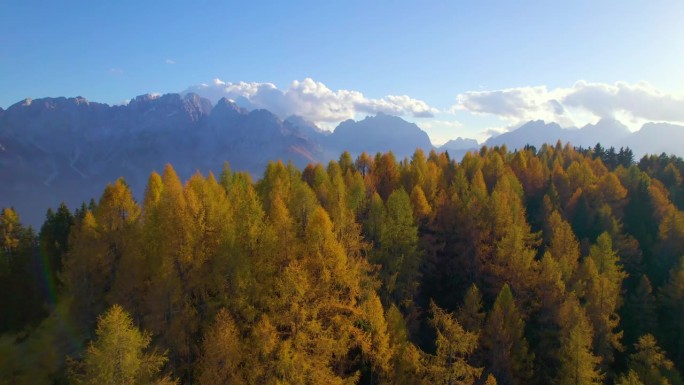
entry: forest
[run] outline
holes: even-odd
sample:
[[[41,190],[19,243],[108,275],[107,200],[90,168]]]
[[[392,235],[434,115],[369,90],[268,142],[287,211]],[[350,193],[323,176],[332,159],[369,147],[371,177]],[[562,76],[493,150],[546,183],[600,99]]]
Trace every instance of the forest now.
[[[0,384],[487,384],[591,384],[648,385],[683,384],[684,350],[684,159],[662,154],[635,160],[630,149],[578,148],[560,143],[510,152],[505,146],[468,153],[459,162],[445,153],[416,151],[410,159],[396,159],[392,153],[362,154],[355,159],[345,151],[337,161],[300,168],[272,161],[257,180],[226,165],[220,175],[197,173],[183,183],[171,165],[149,177],[143,199],[137,202],[123,178],[106,186],[100,198],[72,210],[64,205],[49,210],[39,231],[23,225],[13,208],[2,209],[0,226]]]

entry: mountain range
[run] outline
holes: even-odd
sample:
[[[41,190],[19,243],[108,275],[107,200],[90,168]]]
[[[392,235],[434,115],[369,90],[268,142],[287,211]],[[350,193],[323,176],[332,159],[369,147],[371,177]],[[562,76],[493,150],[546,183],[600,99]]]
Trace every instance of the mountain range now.
[[[665,123],[645,123],[639,131],[632,132],[622,123],[614,119],[607,118],[599,120],[596,124],[588,124],[581,128],[562,128],[556,123],[549,123],[539,120],[527,122],[518,128],[494,137],[489,138],[483,145],[490,146],[500,146],[504,144],[510,149],[519,149],[529,144],[538,148],[545,143],[555,144],[559,140],[563,143],[570,143],[574,146],[591,147],[600,142],[604,148],[614,147],[618,149],[622,147],[629,147],[638,159],[646,154],[659,154],[663,153],[684,156],[684,149],[681,145],[684,141],[684,127]]]
[[[247,110],[224,98],[214,104],[194,93],[138,96],[127,104],[114,106],[88,101],[82,97],[26,99],[0,111],[0,207],[14,206],[25,222],[36,226],[43,222],[46,209],[64,202],[71,208],[98,196],[105,184],[123,175],[137,197],[141,197],[151,170],[161,171],[166,163],[171,163],[183,180],[197,171],[219,173],[227,160],[233,169],[247,171],[258,177],[269,160],[280,159],[302,167],[311,162],[327,162],[346,150],[354,157],[365,151],[370,153],[393,151],[399,159],[410,157],[417,147],[428,151],[434,148],[427,134],[416,125],[395,116],[380,114],[359,121],[349,120],[341,122],[332,133],[296,115],[282,119],[266,109]],[[618,121],[605,119],[579,129],[564,129],[554,123],[531,121],[514,130],[489,139],[483,145],[492,146],[505,144],[510,148],[521,148],[527,144],[538,145],[560,141],[588,147],[600,142],[606,147],[630,146],[637,155],[663,152],[684,155],[678,144],[684,142],[684,127],[665,124],[647,124],[639,131],[632,133]],[[449,151],[453,159],[460,159],[467,151],[479,149],[474,139],[459,138],[448,142],[438,149]]]

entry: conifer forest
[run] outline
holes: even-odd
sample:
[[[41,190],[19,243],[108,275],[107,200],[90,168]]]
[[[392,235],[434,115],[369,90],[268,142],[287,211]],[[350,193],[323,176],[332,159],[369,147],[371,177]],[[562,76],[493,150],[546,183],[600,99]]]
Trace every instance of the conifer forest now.
[[[416,151],[411,158],[398,159],[391,153],[351,155],[346,152],[328,164],[311,164],[302,170],[282,162],[271,162],[258,178],[225,165],[221,175],[197,173],[188,180],[180,180],[171,164],[149,176],[144,195],[137,199],[123,178],[103,187],[102,195],[76,208],[50,208],[39,230],[26,226],[12,208],[2,209],[0,222],[0,385],[43,384],[340,384],[480,384],[493,385],[558,384],[681,385],[684,364],[684,159],[662,154],[635,159],[630,149],[578,148],[560,143],[510,152],[506,147],[486,147],[454,160],[446,153]]]

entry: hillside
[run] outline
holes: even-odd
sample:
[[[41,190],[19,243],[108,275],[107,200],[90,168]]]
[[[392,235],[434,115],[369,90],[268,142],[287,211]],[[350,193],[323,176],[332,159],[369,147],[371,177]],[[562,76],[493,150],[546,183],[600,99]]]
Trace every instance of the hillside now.
[[[26,229],[11,208],[0,213],[0,267],[0,308],[9,310],[0,313],[0,378],[14,384],[49,383],[53,377],[75,382],[86,381],[124,369],[117,361],[123,351],[130,352],[130,368],[157,362],[144,372],[128,371],[130,378],[149,379],[163,383],[309,383],[397,384],[447,383],[456,376],[463,383],[602,383],[657,379],[657,383],[680,384],[684,353],[681,346],[684,272],[683,159],[651,156],[636,164],[622,158],[619,164],[603,163],[606,153],[547,145],[540,152],[491,150],[467,154],[459,163],[444,154],[416,152],[410,162],[398,162],[391,153],[354,159],[345,153],[338,162],[307,166],[303,171],[280,162],[268,164],[257,183],[247,173],[225,170],[215,177],[196,174],[183,183],[172,166],[150,175],[143,199],[136,203],[129,186],[121,180],[106,186],[97,202],[72,212],[65,206],[50,214],[38,237]]]

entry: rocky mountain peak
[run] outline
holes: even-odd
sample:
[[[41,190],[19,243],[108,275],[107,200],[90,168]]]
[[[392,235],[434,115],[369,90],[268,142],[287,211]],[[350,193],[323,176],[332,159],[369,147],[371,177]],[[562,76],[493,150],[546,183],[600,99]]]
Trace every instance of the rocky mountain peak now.
[[[223,116],[228,116],[245,115],[249,112],[245,109],[240,107],[236,104],[228,99],[224,97],[219,100],[213,108],[212,113],[211,111],[212,116],[218,115]]]

